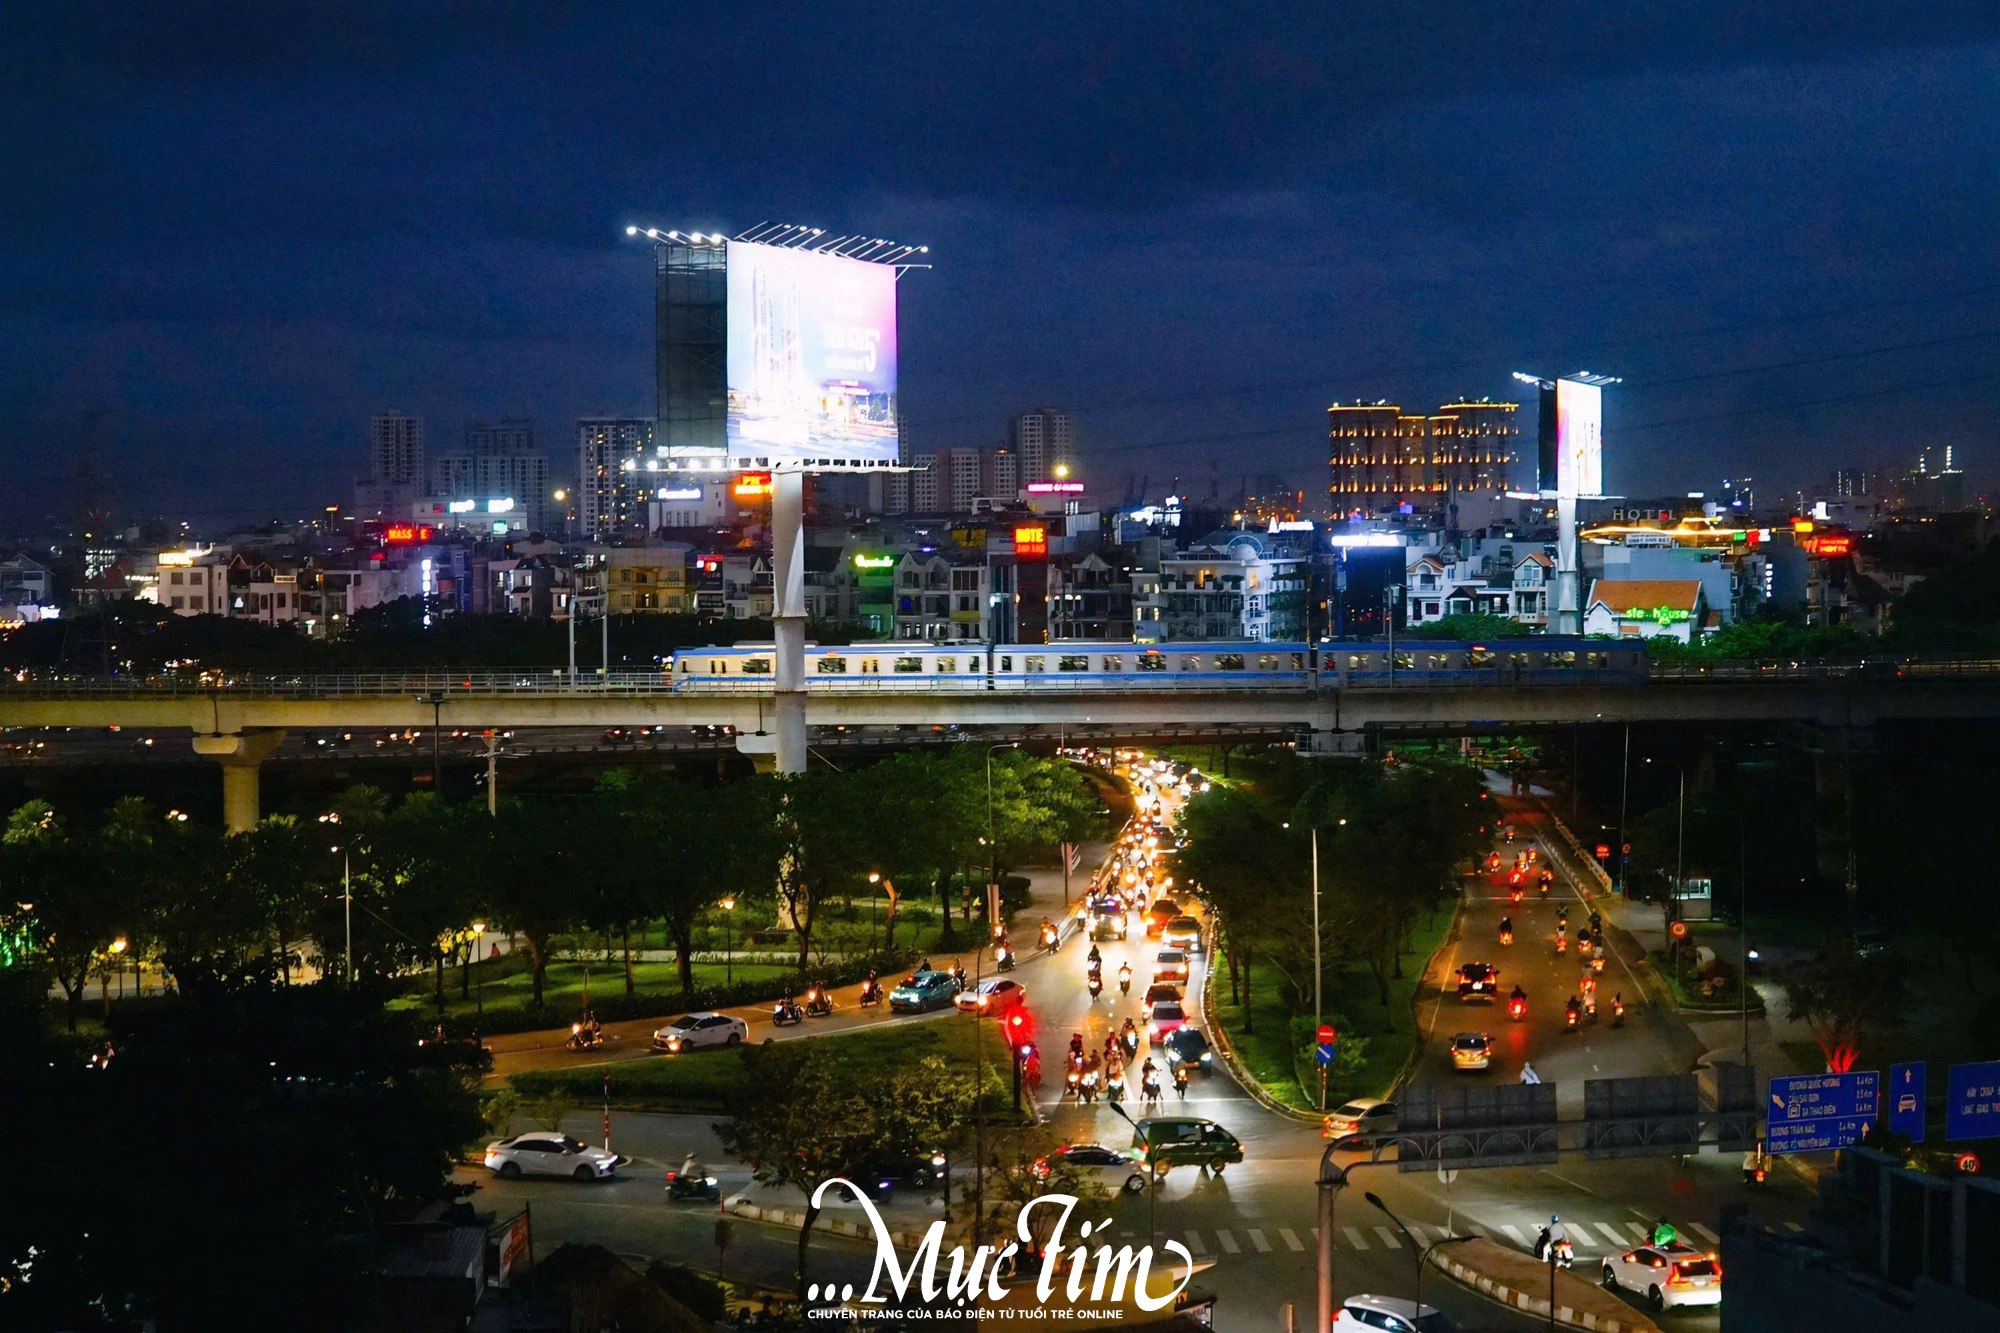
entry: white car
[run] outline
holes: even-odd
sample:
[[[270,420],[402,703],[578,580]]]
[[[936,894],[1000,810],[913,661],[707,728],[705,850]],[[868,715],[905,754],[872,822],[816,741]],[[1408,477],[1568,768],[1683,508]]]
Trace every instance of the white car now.
[[[1394,1133],[1397,1127],[1397,1109],[1395,1103],[1375,1098],[1356,1098],[1335,1110],[1326,1119],[1326,1137],[1343,1146],[1351,1142],[1358,1146],[1369,1146],[1376,1135]]]
[[[1135,1193],[1142,1191],[1147,1183],[1142,1163],[1127,1154],[1093,1144],[1066,1146],[1037,1161],[1034,1172],[1038,1178],[1047,1179],[1058,1165],[1073,1168],[1086,1178],[1093,1180],[1111,1190]]]
[[[489,1144],[484,1153],[484,1166],[503,1178],[514,1179],[527,1175],[570,1177],[579,1181],[607,1179],[613,1175],[619,1159],[616,1154],[586,1145],[575,1138],[556,1132],[538,1131],[518,1135]]]
[[[1025,988],[1009,978],[988,978],[974,988],[960,991],[954,998],[954,1004],[960,1012],[976,1013],[980,1015],[1001,1014],[1025,1002]]]
[[[1178,948],[1162,948],[1156,954],[1154,980],[1184,985],[1188,979],[1188,962],[1186,952]]]
[[[653,1049],[660,1053],[675,1054],[704,1047],[740,1045],[749,1035],[747,1024],[742,1019],[719,1013],[704,1012],[689,1014],[654,1032],[652,1041]]]
[[[1452,1056],[1455,1068],[1461,1071],[1487,1070],[1492,1063],[1493,1041],[1487,1033],[1464,1032],[1456,1035],[1452,1043]]]
[[[1685,1305],[1718,1305],[1722,1298],[1722,1270],[1715,1253],[1697,1250],[1677,1240],[1664,1246],[1644,1246],[1605,1258],[1602,1269],[1602,1285],[1608,1290],[1626,1289],[1643,1296],[1654,1312]]]
[[[1345,1299],[1331,1326],[1332,1333],[1455,1333],[1456,1325],[1442,1312],[1428,1305],[1419,1308],[1413,1301],[1399,1298],[1362,1294]]]

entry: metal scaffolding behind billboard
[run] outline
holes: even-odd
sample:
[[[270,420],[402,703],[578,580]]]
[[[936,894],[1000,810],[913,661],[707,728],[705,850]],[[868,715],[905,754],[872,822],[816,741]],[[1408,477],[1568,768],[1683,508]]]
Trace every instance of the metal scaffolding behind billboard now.
[[[727,254],[725,242],[719,235],[703,243],[656,244],[657,429],[654,443],[667,449],[666,459],[685,461],[711,453],[719,464],[727,443]]]

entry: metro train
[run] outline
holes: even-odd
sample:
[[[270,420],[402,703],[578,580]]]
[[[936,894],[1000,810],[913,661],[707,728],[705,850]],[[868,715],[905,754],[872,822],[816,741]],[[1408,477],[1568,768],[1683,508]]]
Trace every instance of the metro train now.
[[[1303,690],[1385,687],[1642,683],[1647,677],[1647,654],[1639,642],[1555,636],[1476,643],[1415,639],[1390,647],[1385,643],[1227,641],[1124,644],[1073,642],[1030,644],[871,642],[840,646],[805,646],[805,687],[812,692],[872,692],[884,690],[981,691],[1235,689]],[[776,649],[769,643],[679,650],[670,663],[675,692],[761,692],[771,688]]]

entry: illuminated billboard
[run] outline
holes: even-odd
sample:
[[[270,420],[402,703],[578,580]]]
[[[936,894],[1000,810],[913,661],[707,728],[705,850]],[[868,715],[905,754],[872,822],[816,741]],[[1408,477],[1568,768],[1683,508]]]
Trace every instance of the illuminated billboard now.
[[[896,270],[892,267],[778,246],[733,242],[728,246],[726,368],[728,461],[732,467],[765,469],[788,464],[838,468],[881,466],[897,462],[896,385],[897,375]]]
[[[1557,473],[1555,489],[1561,497],[1595,496],[1603,494],[1602,457],[1602,391],[1600,386],[1561,378],[1555,387]]]

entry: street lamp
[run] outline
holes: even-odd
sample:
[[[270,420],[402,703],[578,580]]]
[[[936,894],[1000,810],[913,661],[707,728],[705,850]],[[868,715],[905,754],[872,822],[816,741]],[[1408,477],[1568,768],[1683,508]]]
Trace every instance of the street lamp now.
[[[331,847],[329,851],[339,851],[343,859],[344,951],[348,984],[352,985],[355,979],[355,971],[352,950],[351,910],[352,906],[351,883],[351,867],[348,842],[344,840],[341,844]],[[319,823],[337,826],[341,821],[337,812],[330,812],[319,817]]]
[[[1676,903],[1683,889],[1683,868],[1685,817],[1685,768],[1679,761],[1668,759],[1656,759],[1649,757],[1642,762],[1650,765],[1656,762],[1672,765],[1676,769],[1678,777],[1678,804],[1677,827],[1676,868],[1675,880],[1669,895],[1666,910],[1667,918],[1670,923]]]
[[[733,984],[733,914],[736,904],[734,896],[722,899],[720,905],[728,915],[725,930],[725,986]]]
[[[1410,1242],[1416,1257],[1416,1273],[1413,1303],[1416,1308],[1416,1317],[1413,1322],[1421,1321],[1421,1285],[1425,1267],[1431,1253],[1443,1245],[1466,1242],[1476,1237],[1468,1236],[1445,1237],[1427,1247],[1410,1232],[1408,1228],[1384,1203],[1377,1195],[1371,1192],[1364,1192],[1364,1199],[1391,1220]]]

